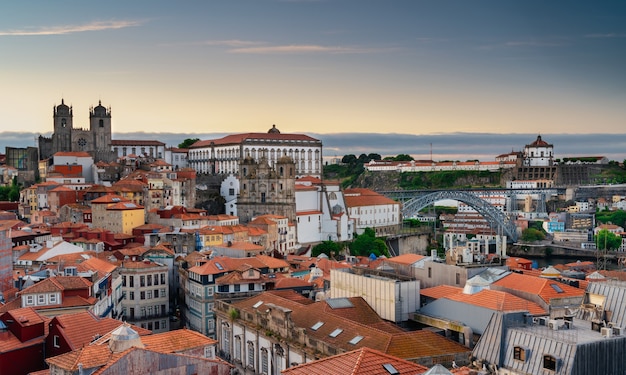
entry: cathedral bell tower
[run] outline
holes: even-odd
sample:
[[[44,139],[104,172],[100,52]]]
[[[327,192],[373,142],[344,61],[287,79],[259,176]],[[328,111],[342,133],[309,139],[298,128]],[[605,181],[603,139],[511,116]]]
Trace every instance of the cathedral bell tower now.
[[[72,150],[72,139],[73,117],[72,108],[64,104],[63,98],[61,104],[53,108],[53,112],[54,130],[52,138],[53,148],[54,152],[68,152]]]
[[[111,109],[101,105],[101,101],[100,100],[98,106],[90,109],[90,131],[94,138],[93,140],[94,150],[95,152],[109,151],[111,147]]]

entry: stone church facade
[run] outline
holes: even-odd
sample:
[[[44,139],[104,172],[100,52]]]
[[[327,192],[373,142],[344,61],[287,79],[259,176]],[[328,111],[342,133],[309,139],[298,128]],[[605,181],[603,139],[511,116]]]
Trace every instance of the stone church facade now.
[[[89,129],[75,128],[73,122],[73,108],[65,104],[63,98],[61,104],[53,108],[53,133],[51,137],[40,136],[38,141],[41,160],[48,159],[58,152],[86,152],[93,156],[95,161],[109,161],[114,160],[114,156],[111,150],[111,136],[112,132],[111,123],[111,108],[105,108],[99,100],[98,106],[89,108]]]
[[[287,217],[290,223],[295,222],[296,216],[295,193],[296,166],[292,158],[285,156],[277,160],[275,166],[270,166],[266,155],[262,153],[258,161],[248,156],[240,163],[238,176],[240,185],[239,195],[237,199],[237,213],[241,223],[247,223],[257,216],[265,214],[271,214]]]

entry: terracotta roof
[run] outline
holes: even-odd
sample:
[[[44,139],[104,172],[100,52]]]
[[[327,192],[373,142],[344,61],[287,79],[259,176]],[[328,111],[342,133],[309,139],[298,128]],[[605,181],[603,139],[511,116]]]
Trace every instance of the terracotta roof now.
[[[96,338],[106,335],[120,326],[124,322],[110,318],[98,318],[88,311],[72,314],[64,314],[56,316],[51,322],[51,326],[57,324],[60,331],[72,350],[80,348],[90,343]],[[134,326],[131,327],[141,335],[150,334],[150,331]]]
[[[218,257],[215,257],[207,261],[201,265],[189,268],[189,272],[193,272],[200,275],[218,274],[232,271],[245,264],[258,269],[268,267],[261,260],[256,257],[236,258],[222,256]]]
[[[206,147],[213,145],[219,146],[220,145],[230,145],[241,144],[250,139],[279,140],[302,140],[314,142],[320,142],[320,141],[307,135],[299,134],[273,133],[246,133],[240,134],[228,135],[222,138],[209,140],[201,140],[190,146],[190,149]]]
[[[428,370],[427,367],[389,355],[377,350],[364,347],[359,349],[337,355],[324,358],[287,369],[281,372],[285,375],[343,375],[348,374],[371,375],[387,375],[391,374],[382,366],[390,365],[397,370],[399,375],[411,375],[420,374]]]
[[[20,294],[42,293],[68,290],[85,289],[89,289],[93,284],[92,282],[79,276],[57,276],[53,277],[47,278],[33,285],[22,290]]]
[[[464,288],[447,285],[441,285],[437,286],[423,289],[420,290],[420,295],[426,297],[437,299],[445,297],[449,295],[454,294],[461,293]]]
[[[393,200],[375,192],[371,190],[362,188],[354,188],[352,189],[346,189],[344,192],[344,197],[346,204],[346,206],[351,207],[365,206],[382,205],[388,205],[390,204],[399,205],[400,203]]]
[[[549,304],[552,298],[581,297],[584,295],[584,290],[560,283],[554,280],[539,277],[531,276],[524,274],[512,273],[492,283],[493,288],[494,287],[516,291],[526,292],[540,296],[545,302]],[[555,284],[558,288],[554,287]]]
[[[386,262],[391,262],[408,265],[411,265],[425,258],[425,256],[416,254],[405,254],[401,255],[386,259]]]
[[[129,200],[121,196],[113,194],[108,194],[92,200],[91,203],[97,203],[95,204],[102,203],[111,203],[126,202],[130,202]]]
[[[209,345],[214,345],[218,342],[197,332],[187,329],[180,329],[178,330],[149,335],[142,337],[141,340],[146,349],[164,353],[175,353],[199,347],[203,347]]]
[[[63,152],[59,151],[61,152],[57,152],[52,156],[64,157],[68,156],[81,157],[91,157],[91,155],[86,152]]]
[[[483,307],[491,310],[502,311],[527,311],[532,315],[544,315],[547,313],[542,307],[535,303],[502,291],[485,289],[473,294],[458,293],[454,294],[450,294],[444,297],[450,300],[466,303],[477,306]]]
[[[110,348],[106,345],[88,345],[70,352],[46,359],[46,361],[49,365],[53,365],[66,371],[77,372],[80,364],[84,369],[89,369],[103,366],[109,361],[112,355]]]
[[[165,143],[159,141],[153,140],[111,140],[111,145],[114,146],[131,146],[135,145],[140,146],[165,146]]]
[[[257,255],[256,256],[256,260],[257,259],[267,266],[267,267],[271,269],[284,268],[289,268],[289,264],[287,261],[269,256],[261,254]]]
[[[548,147],[552,146],[552,145],[542,140],[541,135],[538,135],[537,139],[535,141],[528,145],[528,147]]]

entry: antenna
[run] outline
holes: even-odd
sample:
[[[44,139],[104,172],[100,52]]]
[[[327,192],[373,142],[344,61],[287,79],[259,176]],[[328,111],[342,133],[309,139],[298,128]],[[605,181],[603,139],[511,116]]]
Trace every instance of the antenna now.
[[[430,144],[430,159],[431,163],[433,161],[432,150],[432,141]]]

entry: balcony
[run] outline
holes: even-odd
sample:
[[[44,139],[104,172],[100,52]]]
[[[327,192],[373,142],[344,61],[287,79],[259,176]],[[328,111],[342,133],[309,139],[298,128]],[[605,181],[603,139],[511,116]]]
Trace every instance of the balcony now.
[[[154,314],[147,314],[143,316],[141,316],[127,317],[129,322],[141,322],[141,321],[157,319],[162,318],[169,318],[170,315],[168,311],[164,313]]]

